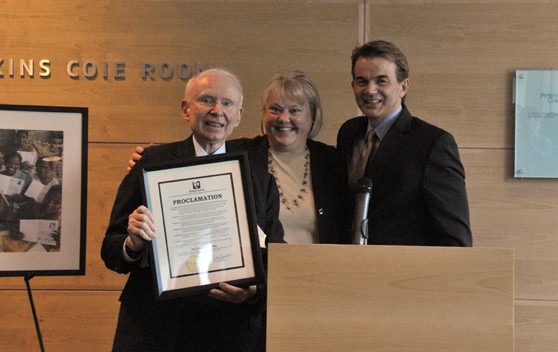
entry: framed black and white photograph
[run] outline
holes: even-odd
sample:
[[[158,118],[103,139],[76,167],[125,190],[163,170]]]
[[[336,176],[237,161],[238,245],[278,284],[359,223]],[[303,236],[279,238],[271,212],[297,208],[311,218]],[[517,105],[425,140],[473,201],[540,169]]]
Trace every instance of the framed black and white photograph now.
[[[215,287],[222,281],[239,286],[246,286],[263,282],[263,268],[259,245],[259,238],[247,158],[246,153],[230,153],[225,155],[209,156],[167,163],[147,165],[143,171],[144,193],[146,204],[153,214],[158,236],[150,243],[150,258],[159,298],[167,298],[203,292]]]
[[[87,173],[88,109],[81,107],[64,107],[9,105],[0,105],[0,276],[73,275],[85,275],[86,211]]]

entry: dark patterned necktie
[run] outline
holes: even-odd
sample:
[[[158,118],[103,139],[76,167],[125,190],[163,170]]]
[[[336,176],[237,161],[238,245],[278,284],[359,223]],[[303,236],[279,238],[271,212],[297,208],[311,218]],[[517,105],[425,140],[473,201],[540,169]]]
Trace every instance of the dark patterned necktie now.
[[[364,176],[365,170],[369,159],[373,152],[376,136],[375,131],[372,129],[368,131],[366,138],[366,142],[365,146],[355,167],[352,171],[350,175],[349,182],[352,185],[356,185],[359,179]]]

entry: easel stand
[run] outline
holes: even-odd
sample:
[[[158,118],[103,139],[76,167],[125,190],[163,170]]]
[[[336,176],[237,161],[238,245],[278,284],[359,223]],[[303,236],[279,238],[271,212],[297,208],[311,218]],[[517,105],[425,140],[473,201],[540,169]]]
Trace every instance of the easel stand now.
[[[26,285],[30,303],[34,319],[36,329],[38,337],[41,350],[43,352],[45,351],[41,333],[38,317],[37,316],[35,307],[32,295],[32,293],[29,281],[34,276],[31,274],[25,274],[24,278]]]

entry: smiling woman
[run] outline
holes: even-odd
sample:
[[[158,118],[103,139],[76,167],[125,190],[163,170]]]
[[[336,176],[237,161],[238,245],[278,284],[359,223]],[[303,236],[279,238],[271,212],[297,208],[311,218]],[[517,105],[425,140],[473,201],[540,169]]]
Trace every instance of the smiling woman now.
[[[283,152],[301,153],[307,150],[306,139],[317,136],[321,128],[322,122],[322,114],[321,103],[318,91],[313,82],[304,73],[295,71],[289,75],[278,74],[264,92],[263,98],[264,102],[264,114],[263,119],[265,131],[268,135],[272,150]]]
[[[318,89],[312,80],[304,72],[298,71],[278,72],[264,90],[262,98],[263,102],[263,124],[265,135],[249,139],[243,139],[244,147],[248,150],[250,161],[268,170],[276,180],[281,200],[280,218],[285,230],[285,240],[289,243],[345,243],[349,241],[348,227],[349,219],[348,193],[346,173],[337,150],[333,147],[312,139],[319,134],[323,121],[321,101]]]

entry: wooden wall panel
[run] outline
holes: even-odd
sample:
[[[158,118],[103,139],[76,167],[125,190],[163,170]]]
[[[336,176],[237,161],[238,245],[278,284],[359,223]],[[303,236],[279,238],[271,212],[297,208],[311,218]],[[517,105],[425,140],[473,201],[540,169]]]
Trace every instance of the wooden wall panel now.
[[[557,344],[558,321],[556,317],[558,301],[558,237],[556,232],[558,215],[558,188],[555,180],[525,180],[511,178],[513,151],[508,149],[462,149],[461,155],[466,168],[466,177],[475,246],[488,247],[515,248],[515,258],[515,348],[515,352],[554,351]]]
[[[54,352],[78,351],[85,352],[110,351],[118,314],[119,300],[120,291],[53,291],[35,290],[33,286],[33,279],[31,285],[45,351]],[[28,297],[27,292],[23,291],[0,290],[0,350],[14,352],[40,351],[40,346]]]
[[[90,110],[90,140],[102,142],[166,142],[183,138],[190,131],[173,128],[180,117],[180,105],[185,83],[175,75],[173,79],[165,80],[158,76],[153,79],[141,80],[141,64],[148,61],[158,67],[161,63],[171,63],[176,71],[179,64],[224,66],[236,72],[243,82],[246,98],[244,120],[233,136],[251,136],[260,133],[261,92],[273,73],[279,70],[302,69],[315,79],[322,91],[326,115],[323,139],[334,142],[339,119],[356,112],[351,95],[349,52],[359,41],[359,7],[356,1],[340,3],[290,3],[264,2],[118,1],[91,2],[82,0],[63,4],[48,0],[30,8],[27,2],[9,1],[4,7],[0,30],[4,33],[11,32],[1,57],[29,60],[51,59],[51,78],[8,77],[6,63],[2,66],[4,75],[0,89],[1,100],[14,104],[59,105],[87,106]],[[88,60],[94,62],[102,69],[104,60],[109,63],[108,78],[99,77],[89,80],[82,73],[80,79],[72,80],[65,71],[69,60],[79,60],[82,68]],[[112,65],[116,62],[125,62],[125,79],[114,79]]]
[[[547,302],[518,300],[515,304],[515,352],[555,352],[557,344],[556,334],[558,323],[558,303],[555,301]]]
[[[471,210],[471,219],[474,236],[474,245],[482,247],[500,247],[515,248],[516,268],[516,286],[515,295],[517,299],[537,299],[558,300],[558,258],[557,254],[558,240],[554,227],[558,218],[558,188],[553,180],[522,180],[503,176],[508,168],[511,151],[498,149],[492,150],[464,149],[462,153],[463,162],[468,165],[466,178]]]
[[[393,1],[388,5],[369,0],[368,39],[383,38],[396,42],[407,54],[411,68],[411,87],[409,103],[415,113],[453,131],[462,147],[489,148],[513,147],[513,112],[511,102],[512,91],[511,78],[517,69],[556,68],[556,50],[558,39],[554,34],[558,28],[554,15],[558,10],[558,4],[545,1],[523,1],[519,2],[501,1]]]

